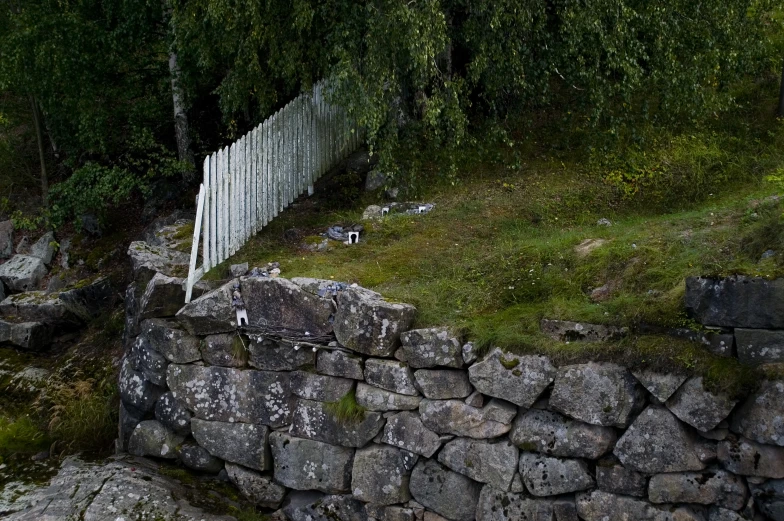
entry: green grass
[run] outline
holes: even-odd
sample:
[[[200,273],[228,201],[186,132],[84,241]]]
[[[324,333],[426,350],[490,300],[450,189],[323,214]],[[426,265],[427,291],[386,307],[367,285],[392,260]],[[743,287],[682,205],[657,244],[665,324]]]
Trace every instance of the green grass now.
[[[49,446],[49,439],[45,433],[41,428],[33,419],[28,416],[22,416],[12,419],[0,416],[0,463],[9,456],[16,453],[31,454],[44,450]]]
[[[337,421],[342,424],[348,424],[357,423],[363,420],[365,415],[366,410],[356,402],[356,398],[354,388],[337,401],[326,404],[326,409],[330,412]]]

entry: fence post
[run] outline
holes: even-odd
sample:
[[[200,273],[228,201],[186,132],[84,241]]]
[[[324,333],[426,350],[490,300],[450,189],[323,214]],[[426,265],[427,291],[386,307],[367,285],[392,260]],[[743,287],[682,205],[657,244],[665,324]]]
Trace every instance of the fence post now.
[[[210,209],[213,203],[210,198],[210,162],[209,156],[204,159],[203,168],[203,175],[204,201],[205,211],[203,211],[203,245],[202,260],[205,274],[211,268],[210,252],[211,245],[210,228]]]
[[[192,294],[193,285],[195,285],[197,256],[198,253],[199,239],[201,232],[201,224],[204,210],[205,188],[203,184],[201,184],[198,198],[196,219],[195,222],[188,278],[186,284],[186,296],[185,300],[186,304],[190,302]]]

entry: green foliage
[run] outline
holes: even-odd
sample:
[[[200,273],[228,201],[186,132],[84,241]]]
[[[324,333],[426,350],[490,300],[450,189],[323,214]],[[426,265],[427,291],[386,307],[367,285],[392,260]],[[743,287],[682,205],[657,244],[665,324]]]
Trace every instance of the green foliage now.
[[[14,419],[10,419],[4,416],[0,416],[0,463],[5,458],[14,453],[34,453],[45,449],[48,445],[49,441],[44,431],[28,416],[21,416]]]
[[[327,403],[326,408],[339,423],[348,425],[362,421],[366,412],[365,408],[359,405],[356,400],[355,390],[352,389],[338,401]]]

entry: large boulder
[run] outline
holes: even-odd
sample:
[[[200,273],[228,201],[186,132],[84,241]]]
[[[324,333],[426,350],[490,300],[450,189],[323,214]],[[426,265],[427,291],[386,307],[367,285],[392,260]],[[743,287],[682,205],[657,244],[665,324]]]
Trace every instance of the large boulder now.
[[[27,351],[40,351],[44,350],[50,346],[52,338],[52,326],[39,322],[29,322],[13,323],[0,321],[0,345],[4,344],[8,344]]]
[[[209,421],[193,418],[191,422],[192,434],[197,443],[211,454],[226,461],[239,464],[257,470],[267,470],[271,468],[271,459],[267,442],[269,431],[268,427],[261,425],[245,423],[233,423],[214,421]]]
[[[192,413],[178,400],[173,396],[171,392],[165,392],[158,400],[155,406],[155,416],[158,421],[178,435],[186,436],[191,434],[191,425]]]
[[[422,398],[418,396],[414,396],[399,394],[392,392],[359,382],[357,385],[356,396],[356,400],[358,404],[368,410],[375,411],[384,411],[413,410],[418,408]]]
[[[289,488],[297,490],[317,490],[328,493],[340,493],[349,492],[351,485],[351,471],[354,459],[354,449],[336,446],[317,441],[292,437],[283,432],[272,432],[269,439],[274,465],[274,475],[277,482]]]
[[[784,362],[784,331],[778,330],[748,329],[737,328],[735,330],[738,358],[741,363],[753,366],[770,363],[779,363]]]
[[[427,508],[453,521],[474,521],[482,485],[461,474],[449,470],[433,460],[425,460],[419,462],[414,468],[410,481],[410,490],[415,500]]]
[[[784,446],[784,381],[765,381],[757,392],[749,396],[733,416],[730,427],[733,432],[740,434],[747,438],[760,443]]]
[[[392,356],[399,344],[401,334],[409,329],[413,322],[416,310],[413,306],[406,304],[385,302],[379,294],[363,288],[350,287],[338,294],[338,308],[334,318],[334,332],[339,343],[348,349],[368,355],[387,357]]]
[[[340,350],[328,350],[322,349],[318,351],[316,363],[316,369],[319,373],[334,376],[359,380],[364,380],[364,374],[362,362],[362,358],[347,352]]]
[[[294,395],[300,398],[325,402],[336,402],[349,393],[353,389],[355,381],[348,379],[316,374],[305,371],[296,371],[291,374],[291,388]]]
[[[184,286],[186,279],[175,277],[170,277],[161,273],[156,273],[147,284],[141,296],[139,303],[139,314],[142,319],[150,318],[173,317],[180,309],[184,305],[186,292]],[[201,296],[197,291],[196,296]]]
[[[594,481],[585,462],[581,460],[557,458],[529,452],[525,452],[520,457],[519,466],[520,474],[529,492],[537,496],[551,496],[584,490],[593,487]]]
[[[396,358],[407,363],[411,368],[426,368],[440,366],[458,368],[463,367],[462,348],[462,343],[450,330],[441,328],[411,330],[401,334],[401,346],[395,353]]]
[[[688,376],[645,369],[643,370],[631,371],[634,376],[652,395],[662,402],[666,402],[688,378]]]
[[[503,399],[525,408],[531,407],[541,394],[553,381],[556,375],[556,369],[547,357],[539,356],[519,356],[506,353],[497,348],[480,362],[476,363],[469,368],[469,380],[477,390],[483,394]]]
[[[155,419],[139,422],[130,437],[128,445],[128,451],[132,454],[138,456],[150,456],[168,459],[177,459],[177,453],[176,448],[183,443],[186,437],[177,435]]]
[[[517,469],[518,449],[508,441],[503,441],[495,443],[467,438],[458,438],[447,443],[438,455],[438,461],[449,468],[474,480],[483,483],[487,483],[500,490],[509,491]]]
[[[663,407],[651,405],[639,415],[618,441],[614,453],[620,460],[624,466],[633,470],[646,473],[678,472],[702,470],[704,465],[700,457],[701,450],[694,436],[673,414]]]
[[[248,361],[249,365],[258,369],[272,371],[292,371],[307,366],[314,366],[316,355],[312,349],[300,348],[296,349],[290,344],[279,343],[270,339],[256,336],[251,338],[251,341],[248,347],[249,351],[249,357]]]
[[[470,406],[459,400],[425,400],[420,403],[419,411],[423,424],[429,429],[440,434],[449,434],[480,439],[494,438],[506,434],[511,428],[511,423],[517,412],[517,408],[508,403],[492,401],[480,409]]]
[[[596,477],[597,487],[601,490],[612,493],[640,497],[645,497],[647,490],[647,479],[644,475],[626,468],[616,463],[605,461],[599,461],[596,466]]]
[[[720,462],[725,469],[735,474],[767,478],[780,479],[784,478],[784,448],[768,445],[759,444],[743,438],[731,439],[719,442],[717,454]]]
[[[427,399],[456,399],[468,397],[473,391],[466,372],[461,370],[441,369],[419,369],[414,374],[415,382],[417,387]]]
[[[713,429],[721,422],[727,418],[737,402],[722,394],[715,394],[705,389],[702,377],[694,377],[686,381],[666,403],[667,408],[672,412],[682,421],[702,431],[709,431]]]
[[[739,510],[743,508],[748,497],[748,490],[743,479],[733,474],[720,470],[715,472],[660,474],[656,475],[651,478],[648,489],[648,499],[653,503],[689,503],[709,505],[714,505],[733,510]]]
[[[555,412],[535,409],[531,409],[518,415],[514,422],[510,435],[510,440],[523,450],[540,452],[548,455],[566,457],[579,457],[591,459],[597,459],[613,449],[617,436],[613,428],[586,424],[563,416]]]
[[[103,313],[110,305],[112,297],[112,288],[107,278],[100,278],[90,282],[84,281],[73,288],[57,293],[48,294],[42,291],[33,291],[9,296],[0,303],[0,314],[7,316],[12,316],[25,321],[42,322],[60,327],[78,327]]]
[[[150,347],[162,355],[170,362],[178,364],[184,364],[200,360],[201,354],[199,349],[200,339],[179,328],[176,322],[163,319],[149,319],[141,322],[139,326],[141,336],[145,337]]]
[[[293,399],[290,393],[290,375],[285,373],[190,365],[171,364],[168,369],[167,382],[174,396],[185,403],[197,418],[216,421],[257,423],[277,427],[288,424],[293,407]]]
[[[253,326],[274,328],[296,334],[318,337],[330,335],[333,329],[330,320],[332,313],[331,299],[311,294],[298,285],[284,278],[250,277],[241,277],[240,282],[242,296],[246,306],[249,324]]]
[[[409,488],[410,473],[418,456],[387,445],[370,445],[361,449],[357,450],[353,465],[351,487],[353,496],[360,501],[381,505],[388,505],[405,502],[411,499]]]
[[[563,367],[559,369],[549,403],[551,408],[574,418],[591,424],[624,428],[629,424],[633,415],[641,409],[645,402],[644,392],[636,380],[626,368],[612,363],[588,363]]]
[[[329,403],[300,399],[292,416],[290,434],[297,437],[311,439],[345,447],[363,447],[379,433],[384,425],[384,420],[381,414],[377,412],[365,412],[362,418],[357,420],[338,418],[335,411]]]
[[[553,502],[548,500],[534,499],[519,493],[513,493],[499,490],[490,485],[485,485],[481,491],[476,510],[476,521],[561,521],[561,518],[554,518]]]
[[[704,325],[743,328],[774,329],[784,329],[784,279],[769,280],[761,278],[752,278],[741,276],[734,276],[722,279],[692,277],[686,278],[686,289],[685,304],[688,312],[699,322]]]
[[[142,241],[135,241],[130,244],[127,252],[130,257],[134,280],[138,288],[145,288],[151,279],[158,273],[172,277],[183,277],[187,275],[189,266],[190,258],[189,254],[160,246],[154,246]]]
[[[423,456],[427,458],[431,457],[441,446],[441,439],[439,435],[425,427],[417,413],[407,412],[402,412],[388,418],[383,433],[381,441],[388,444]]]
[[[36,242],[31,245],[27,254],[34,257],[41,259],[46,265],[50,265],[56,251],[56,243],[54,233],[50,231],[39,238]]]
[[[11,291],[24,292],[34,290],[37,288],[41,280],[48,272],[44,263],[40,258],[24,255],[16,255],[8,261],[0,266],[0,279]]]
[[[225,467],[230,481],[233,483],[248,500],[257,505],[267,508],[278,508],[283,501],[287,489],[273,482],[272,478],[258,473],[235,464],[227,463]]]
[[[396,361],[371,358],[365,361],[365,379],[368,384],[396,393],[414,396],[420,395],[415,384],[412,370],[404,363]]]
[[[233,287],[239,282],[235,279],[205,294],[185,305],[177,312],[176,317],[186,330],[194,335],[207,335],[219,333],[233,332],[236,328],[236,313],[232,305]]]

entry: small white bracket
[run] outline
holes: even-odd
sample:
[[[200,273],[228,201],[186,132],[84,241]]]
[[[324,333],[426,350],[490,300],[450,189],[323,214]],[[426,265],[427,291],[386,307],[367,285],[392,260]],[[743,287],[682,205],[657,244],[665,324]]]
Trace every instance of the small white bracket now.
[[[427,206],[419,206],[418,209],[417,213],[421,214],[427,210]]]
[[[388,207],[383,207],[381,210],[381,216],[383,217],[389,214],[390,208]]]
[[[307,191],[308,189],[308,195],[309,197],[313,195],[314,193],[314,186],[312,185],[308,185]]]
[[[248,326],[249,323],[246,309],[242,309],[236,308],[237,327],[243,327]]]
[[[349,244],[355,244],[359,242],[359,232],[348,232],[348,240]]]

